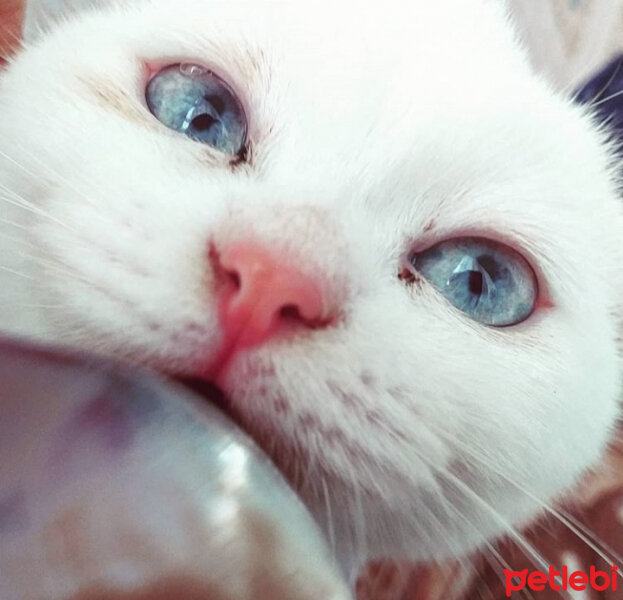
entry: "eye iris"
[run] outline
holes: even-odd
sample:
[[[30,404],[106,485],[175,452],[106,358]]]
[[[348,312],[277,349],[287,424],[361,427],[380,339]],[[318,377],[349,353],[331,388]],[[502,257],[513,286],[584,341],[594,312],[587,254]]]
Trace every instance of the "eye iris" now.
[[[233,92],[225,82],[202,66],[191,64],[177,64],[165,68],[152,78],[146,87],[146,100],[151,113],[166,126],[182,133],[194,140],[204,143],[226,154],[237,155],[243,150],[246,139],[246,121],[241,104]]]
[[[488,325],[501,326],[516,324],[528,317],[533,311],[537,295],[537,284],[533,271],[522,256],[508,247],[485,239],[475,238],[463,238],[443,242],[427,250],[412,257],[412,263],[419,273],[444,295],[451,303],[474,319]]]

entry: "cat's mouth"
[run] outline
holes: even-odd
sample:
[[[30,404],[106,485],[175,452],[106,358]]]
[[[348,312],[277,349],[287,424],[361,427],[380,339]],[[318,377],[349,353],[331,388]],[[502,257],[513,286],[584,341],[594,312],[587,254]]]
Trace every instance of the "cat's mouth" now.
[[[196,377],[174,377],[173,381],[181,385],[202,398],[208,403],[216,407],[235,421],[231,409],[231,400],[213,380]]]
[[[246,436],[264,453],[264,457],[279,471],[285,480],[291,482],[289,477],[280,464],[281,454],[276,449],[275,439],[271,437],[271,444],[267,446],[266,441],[251,428],[239,410],[237,410],[231,396],[227,394],[219,384],[217,378],[192,376],[176,376],[168,379],[175,384],[184,388],[208,405],[217,409],[237,428]],[[280,445],[283,451],[284,446]]]

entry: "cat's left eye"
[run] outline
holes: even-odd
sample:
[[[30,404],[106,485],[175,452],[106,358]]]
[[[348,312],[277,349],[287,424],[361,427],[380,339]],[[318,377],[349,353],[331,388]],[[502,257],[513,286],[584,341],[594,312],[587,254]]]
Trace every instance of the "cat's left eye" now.
[[[150,80],[145,91],[147,104],[153,115],[166,126],[183,134],[194,140],[208,145],[223,153],[234,156],[242,153],[246,142],[247,124],[242,105],[231,88],[219,77],[200,65],[183,63],[169,66],[163,69]]]
[[[473,319],[487,325],[502,327],[516,324],[528,318],[534,310],[538,294],[537,280],[532,268],[521,254],[505,245],[483,238],[457,238],[442,242],[424,251],[411,255],[410,262],[412,267],[455,306]]]

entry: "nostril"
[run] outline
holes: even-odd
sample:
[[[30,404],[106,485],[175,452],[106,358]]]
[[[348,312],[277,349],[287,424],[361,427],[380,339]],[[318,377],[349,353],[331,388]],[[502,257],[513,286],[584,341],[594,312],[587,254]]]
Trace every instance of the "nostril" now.
[[[292,304],[289,304],[284,306],[280,309],[279,314],[280,318],[287,320],[304,320],[301,315],[299,310],[297,306]]]
[[[319,316],[315,318],[309,318],[303,315],[299,306],[292,304],[286,304],[279,310],[278,315],[280,320],[286,323],[297,324],[301,324],[310,329],[316,329],[328,325],[332,319],[323,319]]]
[[[302,315],[300,310],[298,306],[294,304],[285,304],[279,311],[279,318],[284,321],[295,322],[303,323],[311,327],[313,326],[313,322]]]
[[[228,244],[218,250],[212,247],[210,255],[217,279],[217,287],[220,304],[220,318],[226,344],[238,348],[253,346],[260,344],[277,333],[289,333],[301,328],[317,329],[330,325],[336,311],[322,274],[316,274],[290,257],[281,257],[262,244],[246,240]]]
[[[242,283],[241,275],[238,269],[235,265],[229,266],[225,266],[222,261],[220,253],[214,244],[210,244],[208,255],[212,271],[219,285],[229,289],[236,291],[240,290]]]
[[[241,286],[241,278],[239,272],[234,270],[230,270],[232,271],[225,271],[225,274],[229,281],[234,287],[237,290],[239,290]]]

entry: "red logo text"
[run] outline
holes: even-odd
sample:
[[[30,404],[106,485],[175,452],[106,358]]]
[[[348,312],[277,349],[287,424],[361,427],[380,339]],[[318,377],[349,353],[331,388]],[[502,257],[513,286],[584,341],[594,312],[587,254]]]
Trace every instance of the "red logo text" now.
[[[526,587],[533,591],[543,591],[548,587],[555,591],[565,591],[570,590],[583,591],[589,588],[598,591],[604,591],[610,589],[616,591],[618,587],[618,565],[612,565],[609,572],[598,570],[592,565],[589,572],[577,571],[569,572],[568,566],[563,566],[561,570],[557,571],[554,566],[550,566],[547,573],[542,571],[534,571],[530,572],[526,569],[519,571],[504,570],[506,581],[506,596],[511,598],[512,592],[524,590]]]

